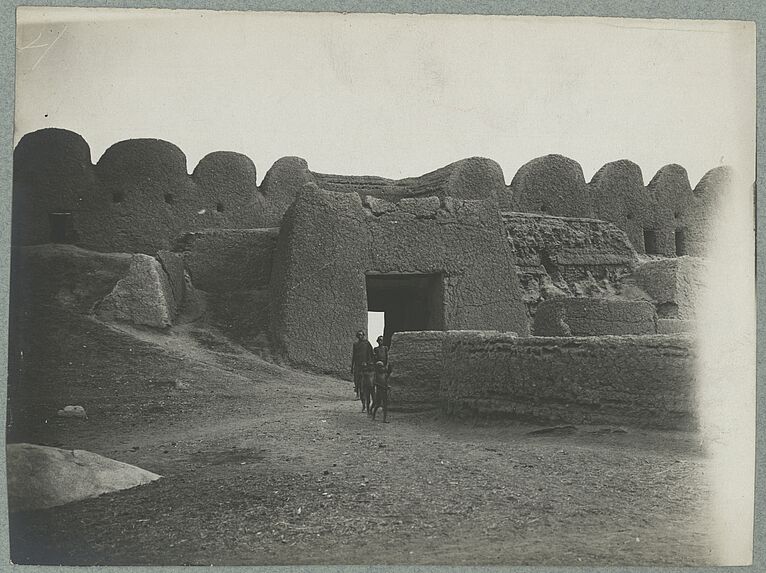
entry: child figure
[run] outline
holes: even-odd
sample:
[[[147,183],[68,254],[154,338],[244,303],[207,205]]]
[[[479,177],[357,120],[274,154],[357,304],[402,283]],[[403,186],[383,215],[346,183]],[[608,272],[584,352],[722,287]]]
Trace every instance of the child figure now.
[[[390,373],[387,371],[386,367],[382,361],[378,361],[375,365],[374,386],[372,412],[372,418],[375,419],[378,408],[382,407],[384,416],[383,421],[387,424],[387,414],[390,388],[388,382]]]
[[[362,411],[371,414],[371,402],[374,389],[374,381],[375,371],[372,364],[364,364],[359,392],[361,403],[362,401]]]

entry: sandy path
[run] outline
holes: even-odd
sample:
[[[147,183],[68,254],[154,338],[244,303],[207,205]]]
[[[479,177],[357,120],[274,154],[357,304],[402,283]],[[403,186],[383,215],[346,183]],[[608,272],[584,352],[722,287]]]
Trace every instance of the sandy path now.
[[[86,449],[165,475],[154,484],[49,510],[11,516],[14,561],[81,564],[579,564],[702,564],[709,561],[704,514],[707,496],[702,450],[695,435],[630,429],[625,433],[594,434],[595,428],[582,427],[567,436],[531,436],[532,425],[484,425],[450,422],[433,413],[391,413],[389,424],[371,421],[354,400],[350,382],[296,372],[263,362],[237,348],[217,354],[185,337],[161,340],[146,332],[139,336],[91,324],[77,336],[71,336],[64,351],[79,367],[69,381],[64,399],[88,403],[88,422],[50,419],[45,423],[25,425],[18,438]],[[137,382],[120,386],[119,400],[107,386],[99,403],[89,376],[77,372],[124,372],[124,345],[128,339],[142,359],[131,363]],[[20,401],[29,412],[46,408],[29,395]],[[90,352],[80,354],[76,348],[87,338]],[[172,384],[181,378],[190,388],[179,391]]]

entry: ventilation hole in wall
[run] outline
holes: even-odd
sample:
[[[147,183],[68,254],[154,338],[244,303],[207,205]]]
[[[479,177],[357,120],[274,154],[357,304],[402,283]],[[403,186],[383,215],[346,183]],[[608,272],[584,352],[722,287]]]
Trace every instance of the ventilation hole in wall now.
[[[114,203],[120,203],[123,201],[124,197],[124,192],[120,191],[114,191],[112,194],[112,199]]]
[[[675,232],[675,251],[677,256],[683,256],[687,254],[686,237],[686,229],[677,229]]]
[[[674,212],[674,216],[677,220],[680,216],[680,213],[678,212]]]
[[[549,208],[549,205],[546,203],[542,203],[540,207],[540,211],[544,213],[548,212]]]
[[[635,216],[631,213],[630,213],[626,215],[626,219],[628,220],[632,220],[634,217]]]
[[[173,194],[167,192],[164,196],[164,200],[166,204],[172,205],[175,203],[175,199]]]
[[[216,211],[218,212],[222,212],[224,211],[224,207],[223,203],[219,202],[216,206]]]

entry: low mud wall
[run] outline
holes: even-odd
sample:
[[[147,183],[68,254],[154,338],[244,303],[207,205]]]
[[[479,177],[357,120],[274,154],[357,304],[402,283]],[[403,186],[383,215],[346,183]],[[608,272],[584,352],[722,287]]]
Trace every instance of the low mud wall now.
[[[447,333],[441,331],[421,331],[417,332],[399,332],[394,334],[390,350],[389,361],[392,366],[390,382],[392,386],[391,410],[420,410],[438,408],[440,404],[439,391],[442,366],[442,344]]]
[[[553,423],[594,424],[619,424],[680,430],[694,429],[697,425],[693,340],[687,335],[608,336],[600,337],[517,337],[507,334],[450,332],[443,339],[443,364],[440,393],[448,412],[455,415],[524,418]]]

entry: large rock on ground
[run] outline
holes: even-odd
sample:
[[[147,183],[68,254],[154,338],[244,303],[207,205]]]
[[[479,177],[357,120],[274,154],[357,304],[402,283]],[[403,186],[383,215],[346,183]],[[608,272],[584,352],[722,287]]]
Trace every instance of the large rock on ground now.
[[[23,443],[6,445],[6,456],[9,511],[25,511],[52,507],[146,484],[159,479],[160,475],[83,450],[67,450]]]
[[[162,266],[158,260],[150,256],[136,253],[132,258],[128,274],[117,283],[111,293],[105,297],[98,307],[97,313],[100,318],[159,328],[170,327],[177,311],[170,282]]]

